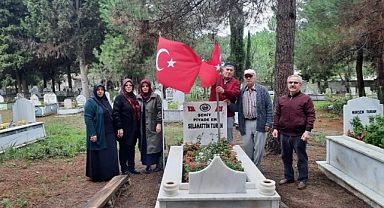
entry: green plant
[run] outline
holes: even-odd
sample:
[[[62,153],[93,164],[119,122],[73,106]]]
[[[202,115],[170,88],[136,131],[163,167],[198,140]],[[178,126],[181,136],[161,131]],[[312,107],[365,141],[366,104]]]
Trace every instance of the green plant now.
[[[222,139],[216,142],[212,142],[205,146],[202,146],[198,143],[185,143],[183,149],[183,169],[184,167],[183,180],[188,183],[189,177],[189,172],[193,172],[201,170],[208,166],[213,159],[215,155],[218,155],[226,165],[230,168],[234,170],[240,171],[244,171],[241,161],[238,160],[236,156],[236,152],[233,151],[233,144],[226,140]]]
[[[9,199],[5,198],[1,201],[2,206],[6,208],[8,208],[12,207],[11,203],[10,203]]]
[[[338,115],[343,115],[343,106],[348,103],[346,102],[351,98],[349,97],[336,96],[332,96],[330,97],[326,97],[326,101],[328,105],[328,110],[329,110],[333,113],[340,114]]]
[[[170,109],[177,110],[179,105],[179,102],[175,101],[170,101],[168,104],[168,109]]]
[[[350,123],[352,126],[353,130],[348,130],[347,133],[348,136],[361,140],[369,144],[383,148],[384,148],[384,116],[382,115],[377,115],[375,116],[370,116],[369,119],[369,124],[365,126],[362,124],[360,118],[357,116],[353,117]]]

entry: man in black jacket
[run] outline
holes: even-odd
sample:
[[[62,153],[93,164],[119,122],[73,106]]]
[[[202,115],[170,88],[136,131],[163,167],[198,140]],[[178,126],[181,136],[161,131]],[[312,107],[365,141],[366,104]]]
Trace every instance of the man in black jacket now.
[[[301,93],[300,89],[302,85],[302,78],[298,75],[290,75],[287,80],[287,86],[290,93],[279,98],[278,103],[276,107],[274,119],[274,130],[272,134],[276,139],[279,135],[282,148],[282,158],[284,165],[284,179],[279,182],[280,185],[294,182],[294,172],[292,166],[293,151],[297,154],[298,179],[299,183],[297,189],[301,189],[305,188],[308,177],[308,157],[306,151],[307,140],[310,138],[310,133],[313,127],[315,120],[315,112],[313,103],[311,99],[308,95]]]

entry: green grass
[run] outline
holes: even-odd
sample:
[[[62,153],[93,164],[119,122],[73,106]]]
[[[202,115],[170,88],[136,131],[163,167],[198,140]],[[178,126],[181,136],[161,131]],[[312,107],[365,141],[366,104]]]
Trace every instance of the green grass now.
[[[44,123],[46,134],[46,138],[39,141],[35,143],[27,145],[25,147],[14,149],[16,148],[9,148],[5,149],[3,154],[0,154],[0,164],[5,160],[23,158],[29,160],[44,159],[50,157],[60,156],[65,157],[73,157],[86,150],[85,143],[85,125],[82,116],[78,116],[62,118],[58,117],[50,116],[43,118],[39,118],[38,121],[43,121]]]

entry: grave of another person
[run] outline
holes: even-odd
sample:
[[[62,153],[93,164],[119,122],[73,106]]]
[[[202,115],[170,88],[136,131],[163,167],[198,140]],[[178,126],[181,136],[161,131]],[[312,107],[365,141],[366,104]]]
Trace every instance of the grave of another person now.
[[[6,124],[5,128],[0,130],[0,153],[3,149],[10,148],[16,148],[38,140],[45,137],[45,133],[44,124],[41,122],[36,122],[35,111],[34,105],[28,100],[24,98],[18,98],[12,108],[12,115],[13,113],[12,121],[4,121],[3,125]]]
[[[55,93],[51,92],[49,92],[44,94],[44,101],[43,105],[39,106],[35,106],[36,112],[36,116],[45,116],[57,113],[58,105],[57,97]]]

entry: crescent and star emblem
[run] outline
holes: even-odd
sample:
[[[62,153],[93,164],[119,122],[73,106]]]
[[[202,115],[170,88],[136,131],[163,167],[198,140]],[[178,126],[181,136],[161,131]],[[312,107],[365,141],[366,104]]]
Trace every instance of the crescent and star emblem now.
[[[162,48],[157,52],[156,59],[156,65],[157,71],[161,71],[165,68],[159,68],[158,63],[158,61],[160,54],[164,52],[168,54],[169,55],[170,55],[167,49],[163,48]],[[168,65],[168,69],[170,67],[174,67],[174,65],[176,62],[177,61],[173,61],[172,57],[168,62],[167,60]]]

